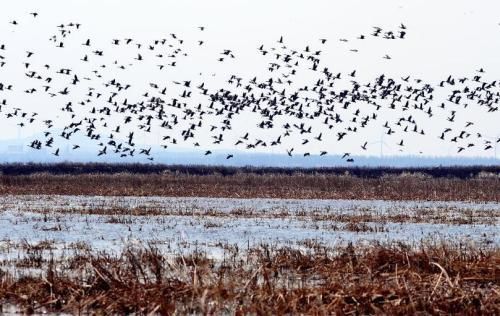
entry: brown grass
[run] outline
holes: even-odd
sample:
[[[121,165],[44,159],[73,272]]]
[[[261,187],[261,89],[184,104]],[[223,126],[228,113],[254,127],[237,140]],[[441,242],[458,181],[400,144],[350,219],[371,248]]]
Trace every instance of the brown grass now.
[[[350,199],[420,200],[500,201],[500,177],[479,177],[468,179],[422,177],[417,175],[389,176],[374,178],[361,178],[352,176],[301,174],[286,175],[282,174],[240,174],[225,176],[214,174],[210,175],[166,174],[126,174],[100,174],[66,175],[38,174],[14,176],[10,175],[0,175],[0,195],[11,194],[57,194],[80,195],[151,196],[197,197],[275,198],[285,198]]]
[[[132,217],[144,217],[153,218],[158,217],[158,223],[163,218],[173,216],[181,216],[203,220],[206,228],[221,226],[214,221],[225,219],[270,219],[268,218],[301,221],[312,223],[346,223],[355,225],[344,227],[349,231],[378,231],[366,226],[366,223],[377,223],[382,225],[386,223],[424,223],[458,225],[496,225],[500,214],[500,210],[493,209],[477,211],[466,209],[452,208],[419,209],[404,211],[398,211],[394,210],[389,214],[379,213],[370,209],[359,209],[355,214],[330,212],[326,210],[290,211],[285,209],[273,210],[258,210],[250,208],[238,208],[228,212],[215,209],[189,209],[161,208],[152,206],[124,207],[115,206],[104,208],[100,206],[89,206],[81,208],[72,207],[55,209],[45,208],[37,209],[28,207],[28,211],[44,214],[43,221],[53,223],[53,226],[44,227],[43,230],[62,231],[62,225],[57,223],[57,214],[69,214],[78,216],[89,215],[97,215],[106,216],[106,223],[125,223],[132,224],[137,220]],[[363,224],[366,229],[360,228],[359,224]]]
[[[0,272],[0,301],[17,305],[23,312],[53,312],[117,314],[134,313],[142,314],[155,313],[168,315],[192,313],[203,314],[317,314],[321,315],[342,314],[433,314],[498,315],[500,311],[500,250],[496,248],[479,249],[471,245],[423,245],[417,250],[403,245],[385,246],[327,248],[311,242],[301,251],[290,248],[275,248],[265,245],[243,251],[235,247],[228,247],[228,254],[223,261],[216,261],[196,252],[190,255],[167,258],[151,245],[145,248],[126,248],[120,256],[88,252],[63,260],[46,260],[42,274],[32,276]]]

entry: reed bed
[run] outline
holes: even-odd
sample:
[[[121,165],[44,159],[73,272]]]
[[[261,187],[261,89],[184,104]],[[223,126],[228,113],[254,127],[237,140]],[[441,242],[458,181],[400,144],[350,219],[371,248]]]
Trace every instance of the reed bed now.
[[[320,315],[343,314],[389,314],[404,315],[420,313],[433,314],[498,315],[500,311],[500,250],[496,247],[478,247],[471,244],[435,243],[423,243],[418,247],[396,244],[360,246],[351,244],[341,247],[328,247],[308,240],[300,249],[292,247],[277,247],[264,244],[246,249],[228,246],[223,259],[215,260],[200,252],[166,256],[152,244],[138,247],[127,247],[115,255],[99,252],[80,246],[73,256],[45,258],[39,263],[36,258],[27,260],[14,271],[8,270],[0,272],[0,300],[6,308],[10,303],[24,313],[45,312],[64,312],[74,314],[99,314],[124,313],[173,315],[178,314],[315,314]],[[31,267],[36,267],[38,272],[23,273]],[[11,264],[19,259],[12,259]]]
[[[419,174],[411,174],[389,175],[371,178],[348,175],[326,174],[265,174],[245,173],[229,175],[214,174],[200,175],[169,173],[159,174],[136,174],[128,173],[106,174],[84,174],[66,175],[43,173],[24,175],[0,175],[0,195],[41,194],[125,196],[210,197],[250,198],[311,199],[418,200],[445,201],[500,201],[500,177],[495,174],[488,176],[483,175],[469,178],[445,177],[431,177]]]

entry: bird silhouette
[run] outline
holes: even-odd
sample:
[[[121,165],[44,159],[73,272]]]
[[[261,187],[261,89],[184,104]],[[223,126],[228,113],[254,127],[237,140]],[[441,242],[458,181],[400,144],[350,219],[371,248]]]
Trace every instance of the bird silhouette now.
[[[386,74],[369,78],[361,71],[334,72],[321,61],[324,49],[333,44],[357,53],[356,40],[399,41],[412,33],[403,23],[390,28],[374,27],[370,37],[369,31],[356,37],[343,37],[336,41],[321,38],[296,49],[284,40],[286,34],[279,36],[278,40],[258,44],[254,53],[263,59],[263,71],[243,76],[230,68],[230,74],[219,82],[210,79],[220,74],[196,75],[164,79],[134,78],[137,69],[163,74],[185,66],[185,59],[193,50],[205,52],[205,38],[189,40],[180,33],[153,39],[129,38],[112,38],[102,48],[91,34],[80,34],[76,42],[70,40],[72,34],[84,31],[77,22],[57,25],[57,31],[48,41],[75,63],[63,67],[43,60],[36,49],[22,47],[23,61],[18,65],[19,77],[9,77],[0,72],[0,91],[4,99],[0,104],[1,116],[13,121],[20,129],[38,123],[44,128],[44,136],[29,143],[30,151],[59,146],[60,142],[73,142],[72,150],[78,150],[82,144],[75,144],[75,137],[83,137],[97,147],[97,156],[110,155],[126,158],[136,155],[152,161],[155,153],[150,144],[139,145],[138,137],[153,141],[153,135],[161,135],[159,147],[165,150],[182,145],[201,147],[200,154],[213,154],[203,146],[223,146],[227,144],[249,151],[279,149],[283,154],[310,157],[317,151],[322,158],[334,145],[348,163],[354,161],[342,146],[353,141],[372,128],[382,128],[383,137],[397,139],[398,150],[408,150],[413,138],[425,139],[430,133],[426,126],[442,124],[443,128],[430,138],[452,144],[459,152],[478,150],[491,151],[494,145],[484,141],[479,124],[465,114],[471,107],[494,116],[499,112],[500,86],[498,81],[485,79],[490,74],[482,67],[468,76],[445,75],[435,85],[409,74],[393,78]],[[40,118],[37,113],[15,107],[7,102],[16,91],[36,99],[46,97],[59,107],[52,117]],[[211,56],[222,63],[239,60],[235,50],[227,46]],[[9,64],[8,45],[0,44],[0,67]],[[16,20],[9,22],[19,31],[28,23],[38,23],[31,19],[18,25]],[[391,63],[392,56],[386,53],[382,60],[375,56],[380,64]],[[253,123],[255,128],[242,132],[238,129],[242,124]],[[364,140],[355,147],[368,152],[368,141]],[[205,26],[199,26],[198,36],[204,35]],[[312,74],[314,79],[299,75],[306,72]],[[328,150],[311,149],[316,145]],[[22,78],[22,82],[10,82],[16,78]],[[232,159],[234,154],[227,154],[226,159]],[[53,154],[59,156],[59,148]],[[26,44],[20,42],[11,46]]]

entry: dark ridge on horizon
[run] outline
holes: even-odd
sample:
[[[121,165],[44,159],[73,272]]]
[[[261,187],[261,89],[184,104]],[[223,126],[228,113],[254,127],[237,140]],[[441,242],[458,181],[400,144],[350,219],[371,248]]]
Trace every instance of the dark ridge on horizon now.
[[[46,173],[56,175],[108,174],[124,173],[141,174],[147,174],[176,173],[203,176],[203,175],[220,174],[224,176],[230,176],[242,173],[246,174],[269,175],[276,174],[285,175],[302,174],[333,175],[349,175],[366,178],[375,178],[387,175],[399,175],[405,173],[418,173],[438,178],[447,177],[466,179],[475,177],[482,172],[500,175],[500,166],[458,166],[414,167],[363,167],[359,166],[345,167],[264,167],[245,166],[243,167],[207,165],[154,164],[134,163],[9,163],[0,165],[0,174],[13,176],[20,175],[29,175],[39,173]]]

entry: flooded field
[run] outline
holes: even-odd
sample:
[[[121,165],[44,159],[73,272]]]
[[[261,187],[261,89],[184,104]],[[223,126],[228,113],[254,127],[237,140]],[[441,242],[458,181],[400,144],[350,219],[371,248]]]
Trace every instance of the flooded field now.
[[[306,239],[330,246],[351,243],[380,243],[403,242],[410,245],[417,245],[423,241],[451,240],[465,242],[500,245],[498,226],[500,218],[500,203],[372,201],[340,200],[304,200],[141,197],[64,196],[1,196],[0,201],[0,244],[4,247],[22,242],[33,244],[49,241],[55,249],[64,249],[73,244],[85,245],[93,249],[111,251],[118,251],[129,244],[143,244],[154,242],[163,251],[173,253],[202,251],[210,256],[221,257],[225,246],[232,245],[244,248],[266,243],[281,246],[300,246]]]
[[[499,238],[500,202],[321,200],[153,197],[79,196],[58,195],[0,195],[0,295],[3,299],[0,308],[5,313],[39,313],[54,312],[71,314],[98,311],[105,313],[169,314],[177,312],[194,314],[266,311],[310,312],[320,307],[328,312],[364,311],[372,313],[382,306],[385,311],[429,310],[438,302],[448,311],[461,307],[474,310],[473,300],[479,296],[482,308],[493,313],[500,299]]]

